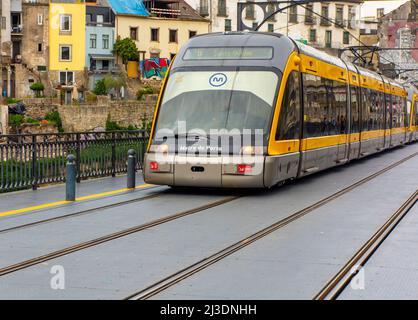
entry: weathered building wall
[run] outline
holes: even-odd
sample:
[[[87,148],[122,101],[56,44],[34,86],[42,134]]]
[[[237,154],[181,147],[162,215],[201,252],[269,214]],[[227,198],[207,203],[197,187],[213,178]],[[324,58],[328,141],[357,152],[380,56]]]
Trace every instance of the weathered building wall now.
[[[16,89],[15,96],[19,98],[27,97],[34,95],[30,88],[31,85],[36,82],[42,82],[45,87],[44,95],[49,95],[53,94],[50,80],[48,74],[48,62],[49,46],[48,42],[49,4],[49,0],[39,0],[36,2],[24,2],[22,5],[22,23],[24,27],[23,31],[21,52],[22,58],[22,64],[16,65],[15,74]]]

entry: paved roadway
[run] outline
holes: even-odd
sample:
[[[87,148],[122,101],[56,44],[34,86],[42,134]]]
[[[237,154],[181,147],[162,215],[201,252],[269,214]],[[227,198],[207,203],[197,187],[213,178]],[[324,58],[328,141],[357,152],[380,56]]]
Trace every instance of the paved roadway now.
[[[418,143],[406,147],[402,147],[311,176],[280,188],[264,191],[256,191],[234,201],[70,254],[12,273],[0,276],[0,299],[121,299],[244,238],[405,157],[418,151]],[[337,199],[299,219],[153,297],[155,299],[311,299],[354,253],[417,188],[418,156],[383,174]],[[231,195],[221,191],[193,190],[178,192],[166,187],[153,188],[146,186],[130,192],[124,191],[125,176],[81,183],[79,187],[79,196],[101,193],[105,194],[74,203],[54,206],[0,217],[0,269],[9,265],[182,211],[195,208]],[[26,191],[0,196],[0,212],[63,200],[64,186],[54,186],[35,191]],[[151,196],[155,196],[121,206],[99,210],[42,224],[5,232],[1,230],[123,201]],[[370,278],[363,293],[345,291],[341,298],[377,297],[375,286],[384,283],[376,270]],[[51,290],[51,267],[59,265],[65,269],[65,290]],[[401,238],[391,245],[388,241],[386,257],[383,249],[381,257],[376,254],[375,270],[382,267],[392,256],[391,250],[402,243]],[[411,287],[409,297],[418,298],[418,293],[411,289],[418,286],[418,277],[413,275],[415,269],[411,265],[410,276],[404,279]],[[395,261],[401,265],[413,260],[405,247],[405,253],[399,251]],[[411,213],[410,223],[406,218],[402,223],[413,233],[417,225]],[[386,270],[395,275],[400,270],[393,267]],[[113,194],[105,193],[116,189],[123,189]],[[385,285],[392,286],[394,281],[387,281]],[[408,232],[399,231],[404,237]]]

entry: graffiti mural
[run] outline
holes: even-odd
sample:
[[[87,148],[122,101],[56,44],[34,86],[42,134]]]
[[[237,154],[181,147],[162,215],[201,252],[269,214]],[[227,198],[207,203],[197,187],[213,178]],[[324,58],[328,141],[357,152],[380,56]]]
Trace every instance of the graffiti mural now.
[[[141,73],[143,78],[150,78],[154,76],[161,78],[164,78],[169,66],[169,59],[165,58],[149,58],[151,59],[146,59],[141,61],[140,64]]]

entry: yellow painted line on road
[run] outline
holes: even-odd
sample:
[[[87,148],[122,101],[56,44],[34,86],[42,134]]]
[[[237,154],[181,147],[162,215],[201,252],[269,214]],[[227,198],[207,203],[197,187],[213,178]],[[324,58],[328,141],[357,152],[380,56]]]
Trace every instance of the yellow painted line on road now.
[[[2,212],[0,212],[0,217],[3,217],[22,213],[49,208],[58,206],[66,204],[73,203],[72,201],[58,201],[54,202],[24,208],[13,210]],[[85,196],[76,198],[76,202],[79,201],[84,201],[98,198],[122,193],[134,190],[127,188],[124,188],[116,190]],[[135,189],[141,189],[154,186],[150,184],[141,184],[143,185],[136,186]]]

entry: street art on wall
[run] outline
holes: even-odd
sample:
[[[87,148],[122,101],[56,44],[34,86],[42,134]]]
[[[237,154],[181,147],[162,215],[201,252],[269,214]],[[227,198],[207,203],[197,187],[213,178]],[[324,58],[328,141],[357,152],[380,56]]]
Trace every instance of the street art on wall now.
[[[165,58],[149,58],[151,59],[146,59],[141,61],[140,64],[141,73],[144,78],[150,78],[154,76],[161,78],[164,78],[169,66],[169,59]]]

